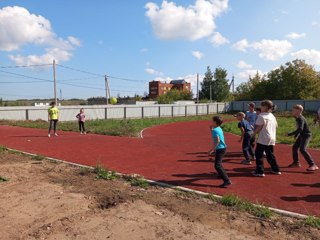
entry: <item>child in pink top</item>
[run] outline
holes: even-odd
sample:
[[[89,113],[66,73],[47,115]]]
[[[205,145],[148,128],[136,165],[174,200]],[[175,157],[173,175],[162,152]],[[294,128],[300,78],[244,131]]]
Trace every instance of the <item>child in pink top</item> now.
[[[85,117],[84,110],[82,107],[80,110],[80,114],[79,112],[76,116],[77,119],[78,117],[79,129],[80,133],[82,134],[86,134],[84,123],[85,123]]]

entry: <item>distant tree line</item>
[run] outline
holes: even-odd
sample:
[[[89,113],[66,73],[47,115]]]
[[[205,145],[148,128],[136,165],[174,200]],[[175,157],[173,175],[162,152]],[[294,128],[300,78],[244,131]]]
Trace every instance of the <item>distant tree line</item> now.
[[[312,65],[308,65],[302,60],[295,60],[282,65],[263,76],[258,73],[254,76],[249,78],[249,81],[241,84],[236,88],[235,99],[238,100],[257,100],[266,99],[283,100],[306,99],[320,99],[320,73],[316,71]]]

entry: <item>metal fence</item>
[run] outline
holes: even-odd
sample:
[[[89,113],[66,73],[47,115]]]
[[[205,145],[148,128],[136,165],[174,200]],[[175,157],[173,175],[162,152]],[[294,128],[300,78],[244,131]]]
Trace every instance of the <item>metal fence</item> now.
[[[80,108],[84,108],[85,114],[87,120],[100,119],[130,119],[153,118],[185,116],[192,116],[214,114],[226,112],[230,110],[230,103],[212,103],[208,104],[176,105],[148,105],[144,106],[134,105],[114,105],[84,106],[63,106],[59,107],[60,113],[60,121],[69,121],[76,120],[75,116],[79,113]],[[47,111],[48,107],[0,107],[0,120],[47,120],[48,116]]]
[[[303,106],[306,111],[314,112],[318,110],[320,107],[320,100],[274,100],[273,103],[277,106],[276,110],[279,111],[290,111],[294,105],[299,104]],[[248,110],[248,106],[247,105],[251,102],[255,102],[257,106],[260,104],[260,101],[235,101],[230,103],[230,110],[235,111],[244,111]]]

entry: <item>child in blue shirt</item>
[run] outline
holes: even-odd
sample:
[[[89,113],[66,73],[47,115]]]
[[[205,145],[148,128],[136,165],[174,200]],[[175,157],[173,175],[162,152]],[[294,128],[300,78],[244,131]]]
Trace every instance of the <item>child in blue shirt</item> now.
[[[210,127],[212,134],[213,142],[214,144],[212,148],[209,152],[209,155],[215,153],[215,168],[218,174],[223,180],[223,184],[219,185],[219,187],[224,188],[228,187],[231,183],[226,172],[225,171],[222,165],[222,161],[224,156],[226,152],[226,147],[223,131],[220,127],[223,121],[222,120],[219,116],[214,116],[213,119],[212,125]]]

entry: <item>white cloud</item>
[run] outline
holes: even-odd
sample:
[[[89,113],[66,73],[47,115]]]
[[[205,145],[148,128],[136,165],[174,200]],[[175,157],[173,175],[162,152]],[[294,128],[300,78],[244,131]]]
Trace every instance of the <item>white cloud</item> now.
[[[157,75],[161,76],[164,74],[160,71],[158,71],[154,69],[150,68],[146,68],[145,71],[145,72],[151,75]]]
[[[280,12],[284,15],[287,15],[288,13],[288,11],[284,10],[283,10]]]
[[[81,44],[80,40],[72,36],[70,36],[69,35],[68,40],[72,45],[77,46],[81,46]]]
[[[170,77],[157,77],[153,80],[158,81],[165,82],[169,82],[174,79]]]
[[[305,38],[306,37],[306,33],[299,33],[301,34],[293,32],[291,33],[286,35],[287,38],[294,39]]]
[[[305,60],[308,64],[311,64],[316,66],[320,66],[320,51],[318,51],[314,49],[303,49],[296,52],[291,53],[291,55],[292,57]]]
[[[226,44],[230,42],[230,41],[219,33],[220,32],[215,32],[213,36],[210,38],[210,42],[214,45],[212,46],[218,47],[218,46]]]
[[[232,48],[237,50],[240,51],[245,52],[248,50],[246,49],[250,47],[247,39],[243,39],[239,41],[234,44],[233,44]]]
[[[250,78],[248,77],[254,77],[258,72],[260,76],[261,75],[267,74],[261,71],[262,70],[252,69],[247,69],[245,70],[240,72],[235,75],[236,80],[238,77],[238,79],[247,80]]]
[[[286,55],[292,49],[292,45],[289,41],[285,40],[270,40],[264,39],[259,42],[255,42],[249,43],[246,39],[242,39],[233,45],[232,48],[233,48],[240,51],[247,52],[248,49],[251,49],[259,51],[259,57],[268,60],[274,61],[279,59]]]
[[[198,51],[192,51],[192,55],[199,60],[203,58],[204,56],[204,54],[202,52]]]
[[[174,39],[185,39],[193,41],[210,36],[216,28],[215,22],[215,18],[228,10],[228,0],[196,0],[194,4],[186,7],[177,5],[176,3],[164,0],[160,6],[152,2],[147,3],[145,6],[147,10],[145,14],[149,19],[152,25],[153,30],[156,36],[161,39],[165,39],[169,40]]]
[[[268,60],[274,61],[279,59],[286,55],[288,53],[289,53],[292,48],[292,44],[289,41],[285,40],[265,40],[265,39],[260,42],[254,42],[252,45],[253,48],[260,51],[259,56],[261,58]]]
[[[248,69],[252,68],[252,65],[245,62],[246,61],[240,60],[237,65],[238,68],[243,69]]]
[[[5,7],[0,10],[0,30],[1,34],[0,41],[0,51],[6,51],[8,52],[20,50],[23,46],[32,45],[39,47],[45,52],[41,55],[30,55],[26,56],[18,55],[10,55],[10,58],[17,63],[22,64],[29,63],[27,64],[50,63],[54,58],[58,61],[66,61],[70,59],[75,48],[80,46],[81,42],[77,38],[70,36],[65,39],[59,38],[52,30],[50,21],[40,15],[36,15],[31,13],[25,8],[17,6],[12,7]]]
[[[144,48],[140,49],[140,52],[148,52],[148,49],[147,48]]]

